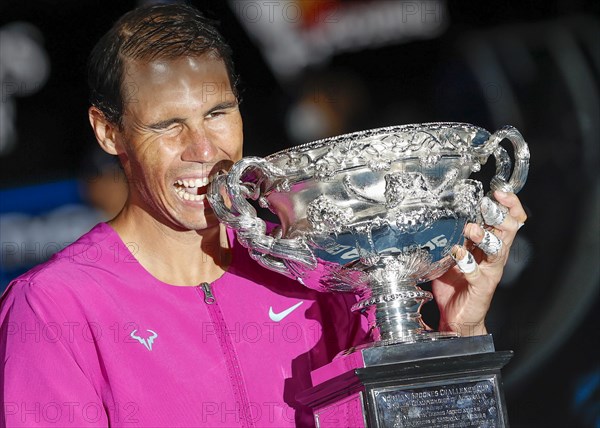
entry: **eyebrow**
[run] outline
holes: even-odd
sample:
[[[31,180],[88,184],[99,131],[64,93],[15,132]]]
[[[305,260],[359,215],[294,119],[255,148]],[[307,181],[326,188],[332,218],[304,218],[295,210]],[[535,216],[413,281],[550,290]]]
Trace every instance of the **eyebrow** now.
[[[182,118],[171,118],[169,119],[157,122],[152,124],[146,125],[147,127],[151,129],[158,130],[166,128],[174,124],[182,123],[186,120]]]
[[[220,110],[233,108],[238,106],[238,104],[239,104],[237,100],[233,101],[225,101],[221,103],[218,104],[210,109],[206,114],[210,114],[216,111]]]

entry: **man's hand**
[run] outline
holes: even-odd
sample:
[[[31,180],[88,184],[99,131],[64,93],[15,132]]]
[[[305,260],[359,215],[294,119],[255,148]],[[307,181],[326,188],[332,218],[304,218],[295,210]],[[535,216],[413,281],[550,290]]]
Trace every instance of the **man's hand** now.
[[[440,312],[439,331],[454,331],[466,336],[487,334],[484,322],[494,293],[503,273],[503,269],[508,259],[509,251],[518,230],[526,222],[527,216],[517,196],[513,194],[495,191],[494,197],[498,203],[486,198],[481,205],[483,217],[486,224],[484,228],[476,224],[470,223],[465,226],[465,235],[475,246],[467,244],[471,251],[462,246],[455,246],[452,250],[452,256],[458,263],[442,276],[432,282],[432,290]]]

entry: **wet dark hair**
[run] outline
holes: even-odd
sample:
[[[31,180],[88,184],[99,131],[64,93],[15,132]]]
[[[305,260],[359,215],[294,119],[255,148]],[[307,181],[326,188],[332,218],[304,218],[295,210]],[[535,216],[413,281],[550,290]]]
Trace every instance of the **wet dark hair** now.
[[[181,3],[174,4],[162,4],[139,7],[123,15],[98,42],[91,52],[88,63],[88,81],[90,93],[90,103],[101,111],[107,120],[120,126],[122,118],[127,91],[123,86],[123,77],[126,60],[149,61],[159,59],[174,59],[184,57],[196,57],[208,54],[216,55],[225,64],[234,95],[238,97],[237,86],[237,77],[235,73],[231,49],[216,28],[216,22],[207,18],[194,7]]]

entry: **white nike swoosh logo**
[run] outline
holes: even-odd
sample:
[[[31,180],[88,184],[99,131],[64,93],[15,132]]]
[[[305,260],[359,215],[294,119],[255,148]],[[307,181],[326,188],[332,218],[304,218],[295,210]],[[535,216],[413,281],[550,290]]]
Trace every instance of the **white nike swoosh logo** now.
[[[277,313],[274,312],[272,306],[269,309],[269,317],[272,321],[276,322],[280,322],[282,320],[286,317],[296,309],[304,302],[302,301],[301,301],[289,308],[281,312]]]

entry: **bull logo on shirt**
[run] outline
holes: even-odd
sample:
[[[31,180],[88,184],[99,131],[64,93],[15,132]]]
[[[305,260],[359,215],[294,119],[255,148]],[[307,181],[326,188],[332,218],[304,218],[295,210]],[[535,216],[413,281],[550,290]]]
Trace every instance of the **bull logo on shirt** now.
[[[152,330],[146,330],[146,331],[151,333],[152,335],[146,339],[136,335],[137,329],[131,332],[130,336],[138,341],[142,344],[150,351],[152,351],[152,346],[154,341],[158,336],[158,334]]]

